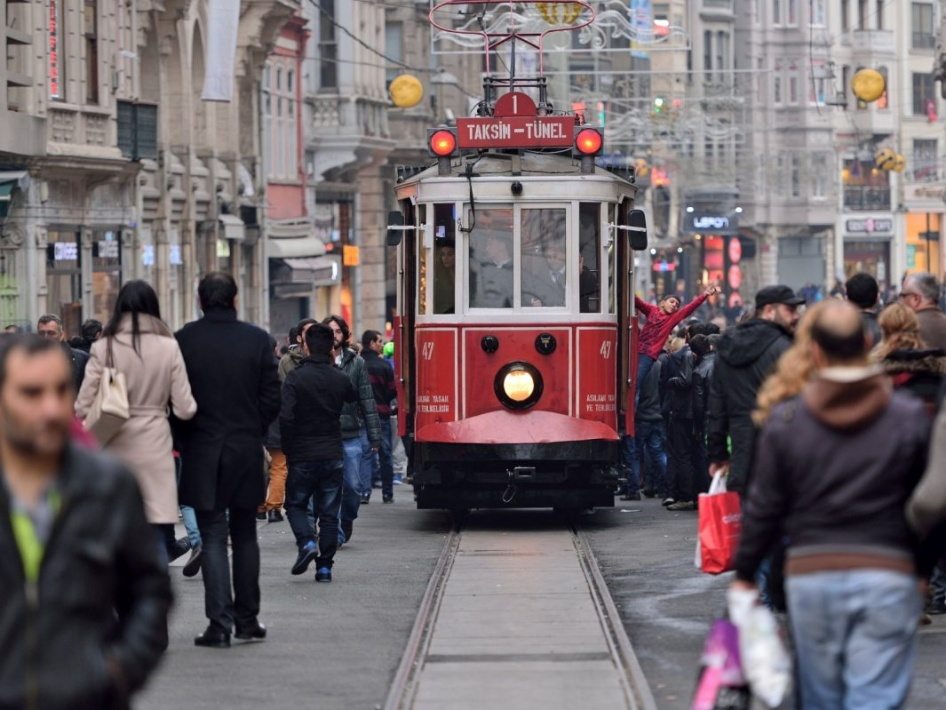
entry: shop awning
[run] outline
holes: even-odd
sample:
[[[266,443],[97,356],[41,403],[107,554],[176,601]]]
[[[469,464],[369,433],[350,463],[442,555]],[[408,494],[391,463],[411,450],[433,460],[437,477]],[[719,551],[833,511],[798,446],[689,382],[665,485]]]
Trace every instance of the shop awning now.
[[[340,257],[333,255],[329,256],[285,258],[276,260],[272,263],[277,266],[271,275],[271,284],[275,296],[280,298],[303,297],[311,296],[313,287],[329,286],[338,285],[342,271]]]
[[[15,187],[24,190],[29,188],[29,173],[26,171],[0,171],[0,218],[5,218],[8,214],[12,200],[12,192]]]
[[[314,236],[309,236],[290,238],[275,238],[271,236],[268,242],[268,253],[270,258],[281,259],[293,259],[323,256],[326,252],[325,246],[321,240]]]
[[[220,214],[217,219],[223,228],[223,237],[228,240],[244,241],[246,226],[242,219],[235,215],[227,214]]]

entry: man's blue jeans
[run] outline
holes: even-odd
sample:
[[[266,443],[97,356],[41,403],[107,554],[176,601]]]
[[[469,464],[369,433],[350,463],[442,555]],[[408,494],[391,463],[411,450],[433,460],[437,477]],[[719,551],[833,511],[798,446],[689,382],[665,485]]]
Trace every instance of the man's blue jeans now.
[[[636,408],[639,401],[640,389],[650,370],[655,362],[655,359],[645,354],[638,354],[638,360],[635,387],[635,395],[634,402]]]
[[[315,531],[308,515],[309,500],[313,503],[318,522],[319,534],[319,553],[316,559],[317,567],[331,567],[338,543],[339,513],[341,505],[344,470],[344,459],[332,459],[306,462],[295,462],[289,459],[285,507],[289,524],[295,536],[297,545],[300,549],[309,542],[315,541]]]
[[[360,431],[361,453],[359,495],[370,495],[372,491],[372,478],[376,457],[376,453],[371,447],[367,435],[366,429],[363,426]]]
[[[341,520],[349,522],[357,519],[360,506],[362,479],[361,475],[363,454],[361,436],[343,440],[344,456],[344,481],[341,508]]]
[[[194,550],[201,545],[201,538],[197,523],[195,510],[189,506],[181,505],[179,509],[181,514],[183,524],[187,534],[191,549]],[[177,483],[180,484],[181,466],[181,459],[175,456],[175,470]]]
[[[916,578],[912,575],[888,570],[857,569],[788,576],[786,580],[788,606],[796,650],[802,707],[807,709],[840,708],[855,710],[900,708],[906,701],[912,676],[921,601]]]
[[[631,459],[632,465],[637,467],[633,476],[638,482],[643,481],[660,497],[666,497],[669,493],[666,478],[667,463],[666,446],[666,440],[663,420],[654,422],[635,422],[635,444],[643,450],[646,476],[642,477],[640,456],[635,456]]]
[[[378,452],[372,452],[374,455],[373,460],[375,464],[373,474],[380,474],[380,478],[382,486],[382,494],[385,499],[393,495],[393,479],[394,475],[392,453],[392,423],[390,419],[381,419],[382,444]]]

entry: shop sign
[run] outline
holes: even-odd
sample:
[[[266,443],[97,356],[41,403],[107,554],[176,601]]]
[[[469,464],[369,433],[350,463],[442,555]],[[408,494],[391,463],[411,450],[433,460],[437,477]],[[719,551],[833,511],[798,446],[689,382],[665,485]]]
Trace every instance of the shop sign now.
[[[119,258],[119,245],[117,241],[107,240],[98,242],[98,257],[105,259],[114,259]]]
[[[179,266],[183,264],[181,253],[181,246],[177,244],[171,244],[169,247],[169,261],[170,265]]]
[[[946,187],[941,183],[925,183],[905,186],[904,202],[932,202],[943,203],[946,199]]]
[[[62,98],[60,79],[60,64],[59,39],[60,35],[59,26],[59,0],[49,0],[48,31],[48,51],[49,65],[48,78],[50,98],[55,99]]]
[[[702,233],[726,235],[734,235],[738,233],[738,218],[737,214],[725,215],[696,212],[685,212],[684,231],[690,233]]]
[[[155,260],[155,249],[154,245],[144,245],[142,248],[142,266],[147,267],[154,266]]]
[[[916,245],[907,245],[907,269],[911,270],[916,268]]]
[[[845,221],[845,232],[849,234],[891,234],[894,230],[894,220],[889,217],[876,218],[872,217],[849,219]]]
[[[75,242],[58,242],[54,244],[54,261],[78,261],[78,244]]]

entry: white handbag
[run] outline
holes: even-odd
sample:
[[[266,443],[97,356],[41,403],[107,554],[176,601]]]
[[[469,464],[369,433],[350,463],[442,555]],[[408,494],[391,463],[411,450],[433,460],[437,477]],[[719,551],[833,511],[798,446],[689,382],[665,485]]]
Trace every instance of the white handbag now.
[[[101,446],[106,446],[116,435],[130,415],[127,387],[125,377],[114,366],[112,352],[112,341],[109,337],[107,359],[96,396],[84,423],[86,428],[96,439]]]

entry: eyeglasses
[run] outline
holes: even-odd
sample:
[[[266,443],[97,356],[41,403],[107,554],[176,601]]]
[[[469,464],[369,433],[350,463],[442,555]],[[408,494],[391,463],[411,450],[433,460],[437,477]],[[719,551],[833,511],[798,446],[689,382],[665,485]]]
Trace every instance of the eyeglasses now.
[[[60,334],[58,331],[50,330],[39,330],[38,335],[44,338],[56,339],[60,339]]]

